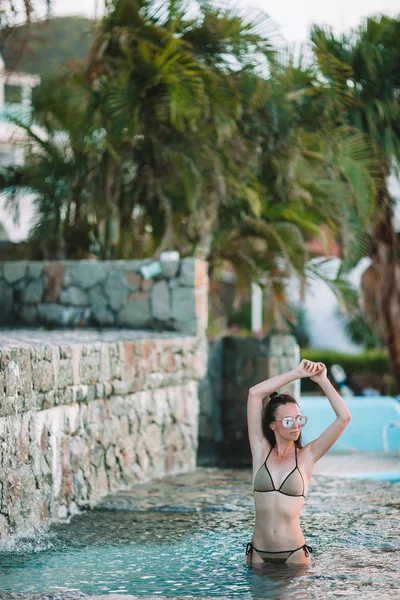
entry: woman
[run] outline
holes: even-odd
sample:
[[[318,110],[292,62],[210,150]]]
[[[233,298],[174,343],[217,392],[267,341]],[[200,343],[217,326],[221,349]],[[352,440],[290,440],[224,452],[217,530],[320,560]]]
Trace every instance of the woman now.
[[[295,369],[262,382],[250,389],[248,399],[248,429],[253,462],[253,477],[256,518],[252,541],[246,545],[247,563],[252,564],[275,561],[291,564],[310,564],[310,553],[312,549],[306,545],[300,525],[300,515],[308,489],[314,465],[326,453],[342,434],[350,421],[351,415],[343,399],[328,380],[325,364],[302,360],[299,366]],[[301,441],[301,428],[307,423],[307,418],[300,415],[299,407],[295,399],[287,393],[277,394],[276,390],[300,378],[308,377],[318,384],[328,399],[336,415],[336,419],[320,436],[303,447]],[[263,410],[263,401],[268,395],[270,399]]]

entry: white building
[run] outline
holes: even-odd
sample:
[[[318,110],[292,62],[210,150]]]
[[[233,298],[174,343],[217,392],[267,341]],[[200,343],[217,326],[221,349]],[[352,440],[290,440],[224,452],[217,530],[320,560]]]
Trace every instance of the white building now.
[[[23,149],[22,144],[25,138],[24,132],[9,120],[11,116],[22,121],[28,120],[31,112],[31,97],[32,89],[40,83],[40,76],[6,70],[4,62],[0,55],[0,167],[16,165],[23,163]],[[21,199],[21,213],[23,217],[19,226],[15,224],[12,217],[4,206],[4,196],[0,196],[0,223],[6,236],[12,241],[19,241],[27,238],[33,215],[32,200],[27,196]]]

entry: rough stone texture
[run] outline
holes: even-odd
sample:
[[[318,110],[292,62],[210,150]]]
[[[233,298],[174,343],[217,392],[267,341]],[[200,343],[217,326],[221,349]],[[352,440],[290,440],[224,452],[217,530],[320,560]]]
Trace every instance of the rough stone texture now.
[[[168,320],[170,317],[170,295],[168,286],[167,282],[163,281],[159,281],[154,284],[151,291],[151,297],[152,313],[155,319],[158,319],[162,321]]]
[[[95,327],[99,326],[178,331],[190,335],[200,335],[206,330],[208,319],[208,288],[207,263],[193,258],[186,258],[181,260],[175,277],[167,277],[160,273],[155,279],[145,280],[140,270],[149,260],[107,261],[99,262],[95,260],[38,262],[10,262],[0,265],[0,298],[3,308],[0,318],[0,325],[17,326],[21,324],[51,327]]]
[[[105,285],[105,294],[108,299],[110,308],[115,311],[118,311],[126,298],[129,292],[129,287],[126,282],[124,275],[121,271],[111,271],[108,276]]]
[[[225,337],[210,345],[207,376],[201,383],[199,391],[200,401],[199,432],[199,458],[201,463],[215,462],[216,455],[226,463],[233,464],[250,461],[250,450],[247,431],[247,400],[249,388],[263,380],[296,367],[300,360],[299,348],[294,337],[289,335],[275,335],[268,338],[261,339],[254,337]],[[285,390],[297,397],[300,395],[299,380],[285,387]]]
[[[67,281],[72,284],[74,284],[84,289],[88,289],[99,283],[105,279],[109,266],[109,262],[98,262],[91,260],[83,260],[81,261],[68,261]]]
[[[37,279],[36,280],[30,281],[22,291],[22,302],[25,304],[36,304],[41,302],[44,290],[43,280]]]
[[[0,534],[20,532],[47,522],[51,519],[69,517],[80,507],[94,502],[109,492],[128,488],[138,482],[194,468],[196,461],[198,422],[198,381],[205,376],[207,348],[205,337],[180,337],[175,334],[134,333],[127,331],[97,333],[93,332],[21,331],[3,332],[0,337],[0,481],[2,486],[0,498]]]
[[[37,307],[37,312],[38,318],[41,324],[52,327],[62,326],[63,327],[72,327],[77,326],[85,319],[85,311],[83,308],[71,306],[65,306],[58,304],[39,304]]]
[[[195,334],[197,327],[197,311],[195,295],[195,289],[188,287],[176,287],[172,289],[172,318],[175,324],[175,329],[182,331],[187,331],[192,334]]]
[[[42,262],[29,262],[28,265],[28,277],[32,279],[39,279],[42,275],[44,268],[44,263]]]
[[[15,262],[9,262],[3,264],[3,276],[5,280],[9,283],[14,283],[24,278],[26,273],[27,263],[23,261],[17,261]]]
[[[85,306],[88,304],[88,297],[87,293],[80,288],[76,286],[71,286],[64,289],[60,294],[59,298],[59,302],[66,305]]]
[[[12,320],[13,316],[13,287],[3,279],[4,280],[0,280],[0,304],[2,308],[0,315],[0,325],[5,325],[9,324]]]

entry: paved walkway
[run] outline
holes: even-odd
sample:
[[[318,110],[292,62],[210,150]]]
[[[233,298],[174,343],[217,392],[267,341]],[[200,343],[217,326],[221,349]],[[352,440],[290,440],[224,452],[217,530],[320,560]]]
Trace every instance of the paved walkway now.
[[[400,472],[400,453],[377,453],[359,453],[338,453],[329,454],[323,457],[317,464],[315,468],[314,473],[321,475],[340,477],[344,476],[349,477],[353,474],[359,475],[363,473],[380,473],[396,471]]]

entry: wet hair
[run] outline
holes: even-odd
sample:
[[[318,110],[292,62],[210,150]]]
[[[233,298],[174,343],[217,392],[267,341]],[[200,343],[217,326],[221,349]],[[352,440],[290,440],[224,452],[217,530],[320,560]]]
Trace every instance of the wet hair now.
[[[278,394],[276,391],[270,394],[270,399],[266,405],[263,412],[262,423],[263,434],[273,448],[276,444],[276,439],[274,431],[270,428],[270,424],[275,420],[276,412],[279,406],[288,404],[289,403],[298,404],[294,397],[287,393]],[[302,448],[301,430],[299,436],[294,442],[298,449]]]

